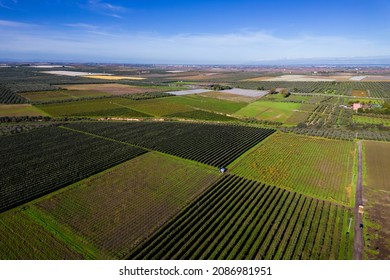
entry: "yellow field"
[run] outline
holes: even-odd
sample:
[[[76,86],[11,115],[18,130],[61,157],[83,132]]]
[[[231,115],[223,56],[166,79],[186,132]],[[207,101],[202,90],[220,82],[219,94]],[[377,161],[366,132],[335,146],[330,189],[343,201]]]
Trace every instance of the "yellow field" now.
[[[123,79],[132,80],[144,80],[145,78],[136,77],[126,76],[120,76],[102,75],[89,75],[84,77],[97,79],[112,80],[125,80]]]

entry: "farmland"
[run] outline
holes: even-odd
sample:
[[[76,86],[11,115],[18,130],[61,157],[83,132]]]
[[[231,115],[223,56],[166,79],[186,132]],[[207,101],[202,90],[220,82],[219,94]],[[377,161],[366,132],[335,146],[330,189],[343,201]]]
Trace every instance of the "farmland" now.
[[[113,83],[109,83],[107,84],[74,84],[60,85],[60,87],[68,90],[87,91],[98,92],[113,95],[136,94],[148,92],[156,92],[164,90],[165,91],[173,88],[167,87],[145,86],[144,87],[128,85]]]
[[[316,138],[299,136],[288,134],[277,133],[273,135],[250,152],[233,163],[230,168],[232,173],[251,179],[312,196],[317,198],[339,203],[347,206],[351,205],[353,201],[352,170],[354,158],[354,147],[353,143],[333,140],[327,140]]]
[[[86,257],[71,248],[72,247],[64,241],[58,238],[58,233],[56,234],[51,232],[47,229],[47,225],[37,223],[29,214],[29,209],[19,209],[17,210],[0,214],[0,259],[16,260],[21,259],[27,260],[48,259],[83,259]]]
[[[173,97],[150,100],[144,100],[132,103],[131,108],[138,111],[144,112],[151,115],[158,116],[163,116],[172,114],[176,113],[187,112],[199,109],[212,112],[217,112],[227,114],[231,114],[237,111],[243,107],[248,104],[241,102],[236,102],[225,100],[219,100],[212,98],[205,97],[197,95],[188,95],[184,96],[175,96]]]
[[[39,68],[24,66],[0,68],[0,232],[0,259],[254,259],[353,259],[357,224],[354,217],[357,167],[357,140],[363,140],[363,164],[364,240],[364,259],[389,259],[389,220],[383,213],[389,213],[388,158],[390,136],[388,106],[390,99],[390,81],[379,80],[380,74],[357,73],[348,68],[330,70],[305,67],[299,70],[272,68],[169,66],[138,66],[85,64],[65,66],[67,76],[44,73]],[[357,112],[352,110],[352,102],[367,105]],[[142,80],[116,79],[116,77],[142,77]],[[79,77],[80,73],[94,73],[97,77]]]
[[[30,104],[11,104],[3,105],[5,104],[0,104],[0,116],[11,116],[9,117],[16,116],[43,116],[47,115],[46,113],[33,106]]]
[[[55,117],[66,116],[115,116],[138,117],[147,117],[151,115],[131,109],[129,105],[134,101],[128,99],[122,98],[111,98],[109,99],[102,99],[79,101],[60,103],[40,105],[36,107],[46,112],[50,115]]]
[[[202,193],[210,185],[217,180],[219,175],[216,169],[179,159],[155,153],[147,153],[89,178],[74,184],[66,189],[40,200],[35,206],[46,215],[52,217],[57,223],[70,228],[76,233],[89,241],[97,248],[100,253],[108,258],[122,258],[128,254],[130,249],[136,244],[145,239],[159,227],[175,215],[191,201]]]
[[[102,97],[111,95],[106,93],[101,92],[89,91],[67,90],[58,90],[54,91],[32,92],[23,93],[19,94],[26,99],[33,103],[56,101],[71,100],[85,98]]]
[[[389,242],[390,236],[390,222],[389,218],[385,213],[389,213],[390,209],[390,200],[389,196],[390,192],[390,174],[388,170],[390,155],[390,145],[387,143],[368,141],[364,142],[365,167],[366,179],[364,182],[364,195],[366,199],[364,218],[366,222],[366,227],[364,232],[366,244],[366,251],[365,249],[366,258],[373,259],[390,259],[390,246]]]
[[[0,211],[6,210],[41,196],[99,172],[114,165],[137,156],[146,151],[137,148],[76,133],[55,127],[49,127],[35,130],[24,134],[0,137],[1,162],[2,166],[0,172]]]
[[[250,118],[250,117],[259,119],[275,121],[283,122],[289,118],[293,114],[294,110],[300,109],[301,104],[291,103],[272,102],[266,101],[257,101],[248,105],[235,113],[235,115]]]
[[[348,226],[348,219],[351,214],[348,209],[291,192],[232,175],[226,175],[220,180],[152,238],[135,249],[130,255],[129,259],[263,259],[344,259],[349,258],[351,251],[351,240],[345,233]]]
[[[72,124],[67,127],[79,131],[94,134],[119,141],[162,152],[210,165],[215,167],[226,166],[233,161],[243,153],[276,131],[272,129],[266,129],[238,126],[203,124],[171,123],[167,122],[155,123],[108,123],[98,122],[93,124],[89,123],[84,123]]]

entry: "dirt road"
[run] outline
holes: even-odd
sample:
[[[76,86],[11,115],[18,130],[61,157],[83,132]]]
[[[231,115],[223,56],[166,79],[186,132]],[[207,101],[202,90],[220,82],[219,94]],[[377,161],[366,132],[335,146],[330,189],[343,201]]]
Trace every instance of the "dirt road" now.
[[[356,189],[356,193],[354,213],[355,218],[354,233],[354,246],[353,257],[356,261],[362,259],[364,247],[363,228],[360,226],[363,225],[363,214],[359,212],[359,205],[363,205],[362,184],[362,145],[361,141],[358,141],[358,173]]]

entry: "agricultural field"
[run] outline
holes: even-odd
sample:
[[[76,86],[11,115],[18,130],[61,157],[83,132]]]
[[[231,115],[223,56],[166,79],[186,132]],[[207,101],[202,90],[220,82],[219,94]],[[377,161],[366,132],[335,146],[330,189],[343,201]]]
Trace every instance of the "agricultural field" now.
[[[18,117],[23,116],[47,116],[48,114],[30,104],[10,104],[4,105],[6,104],[0,104],[0,116]]]
[[[130,76],[125,76],[107,75],[88,75],[84,77],[104,80],[144,80],[145,78]]]
[[[58,90],[54,91],[32,92],[28,92],[19,94],[29,101],[33,103],[41,103],[57,101],[72,100],[76,99],[89,98],[111,96],[111,94],[100,92],[91,91],[71,90]]]
[[[302,105],[298,103],[288,103],[265,101],[256,101],[237,111],[234,115],[240,117],[253,118],[273,121],[284,122],[293,114],[295,110],[298,110]]]
[[[199,96],[215,98],[215,99],[232,101],[235,102],[240,102],[249,103],[254,101],[258,98],[254,97],[252,97],[235,94],[228,93],[221,91],[223,92],[216,92],[213,91],[209,92],[205,92],[197,95],[199,95]]]
[[[27,101],[23,98],[17,95],[8,87],[2,84],[0,84],[0,104],[20,104],[27,103]]]
[[[271,129],[237,126],[210,124],[170,122],[156,122],[122,123],[102,122],[86,123],[80,123],[68,124],[68,128],[97,135],[104,137],[177,156],[217,167],[225,167],[246,151],[265,139],[276,131]]]
[[[196,111],[185,112],[172,114],[166,116],[181,119],[190,119],[198,120],[219,121],[238,121],[238,119],[222,114],[219,114],[206,111],[198,110],[194,110]]]
[[[206,97],[197,95],[187,95],[183,96],[175,96],[167,98],[154,99],[150,100],[142,100],[131,104],[133,109],[139,111],[152,115],[157,116],[167,116],[172,114],[179,113],[188,112],[196,110],[202,110],[212,112],[217,112],[225,114],[231,114],[239,110],[243,107],[247,105],[247,103],[241,102],[236,102],[225,100],[220,100],[213,98]]]
[[[144,93],[149,92],[158,92],[164,90],[173,89],[170,87],[146,86],[140,87],[142,86],[136,86],[128,85],[113,83],[106,84],[74,84],[60,85],[60,87],[69,90],[83,91],[87,91],[98,92],[113,95],[136,94]]]
[[[352,96],[355,97],[368,97],[368,92],[365,90],[352,90]]]
[[[365,226],[364,232],[365,240],[365,257],[369,259],[390,259],[390,220],[388,214],[390,211],[390,175],[389,171],[390,157],[390,144],[388,143],[369,141],[364,141],[364,174],[365,179],[363,183],[364,216]]]
[[[23,209],[18,209],[0,214],[0,260],[38,260],[75,259],[77,260],[87,258],[83,254],[72,248],[72,243],[67,240],[63,240],[60,232],[55,232],[48,229],[48,224],[38,220],[33,217],[29,208],[25,208]]]
[[[202,259],[206,260],[293,259],[353,259],[354,252],[355,227],[359,227],[354,218],[357,174],[357,140],[363,140],[363,147],[364,259],[390,259],[390,221],[384,213],[390,212],[389,160],[390,120],[384,109],[356,113],[346,106],[356,101],[381,105],[390,102],[390,82],[379,78],[390,74],[389,68],[376,76],[364,72],[351,74],[348,67],[342,70],[306,68],[290,71],[281,67],[270,68],[169,66],[77,64],[61,69],[45,69],[19,65],[0,69],[0,203],[0,259]],[[290,90],[290,96],[266,93],[283,88]],[[70,70],[56,76],[44,70]],[[214,91],[210,88],[233,88],[229,90]],[[126,77],[145,78],[141,80],[121,79]],[[96,77],[80,77],[86,73]]]
[[[310,137],[299,136],[293,134],[275,133],[252,150],[238,159],[229,166],[231,173],[250,179],[255,180],[314,197],[347,206],[351,206],[354,201],[354,189],[352,180],[353,174],[354,153],[355,149],[353,142],[348,142]]]
[[[86,240],[96,248],[99,255],[106,259],[118,259],[126,257],[134,246],[146,239],[162,225],[172,218],[216,181],[220,175],[217,169],[192,162],[152,152],[143,155],[76,183],[58,192],[45,197],[34,203],[32,207],[36,207],[48,220],[53,219],[56,224],[70,228],[73,235],[77,235]]]
[[[390,119],[388,118],[371,117],[362,115],[353,115],[353,120],[355,123],[362,124],[382,124],[386,126],[390,126]]]
[[[123,98],[107,98],[103,99],[87,100],[59,103],[50,104],[36,105],[36,107],[47,113],[51,116],[55,117],[74,116],[83,116],[106,117],[112,116],[131,117],[151,117],[148,114],[132,109],[130,105],[135,101],[129,99]]]
[[[226,175],[151,238],[142,244],[129,255],[129,259],[186,259],[234,260],[249,259],[347,259],[351,257],[352,238],[346,234],[351,211],[347,208],[313,198],[232,175]]]
[[[118,143],[97,138],[55,127],[46,127],[18,135],[0,137],[1,166],[0,173],[0,212],[4,211],[56,190],[127,160],[147,152],[145,150]]]

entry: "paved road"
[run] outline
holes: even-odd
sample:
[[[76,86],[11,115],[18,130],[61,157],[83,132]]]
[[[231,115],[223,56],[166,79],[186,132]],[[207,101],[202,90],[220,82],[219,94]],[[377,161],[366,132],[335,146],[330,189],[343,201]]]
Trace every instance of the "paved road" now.
[[[355,218],[354,235],[354,244],[353,257],[356,261],[362,259],[364,247],[363,228],[360,227],[361,224],[363,224],[363,214],[359,213],[359,205],[363,205],[362,186],[362,145],[361,141],[358,141],[358,175],[357,180],[356,193],[354,213]]]

